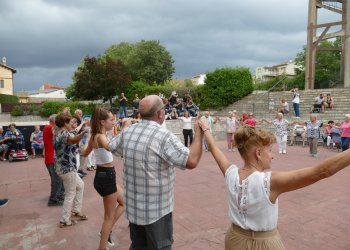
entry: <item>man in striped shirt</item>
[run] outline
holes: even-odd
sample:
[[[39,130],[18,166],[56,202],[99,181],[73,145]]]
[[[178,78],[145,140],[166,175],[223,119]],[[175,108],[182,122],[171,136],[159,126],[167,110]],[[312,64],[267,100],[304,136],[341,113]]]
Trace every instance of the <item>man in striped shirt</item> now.
[[[164,105],[160,97],[154,95],[150,95],[141,100],[139,105],[139,109],[142,119],[139,123],[133,124],[126,128],[115,138],[110,141],[110,150],[123,156],[124,166],[124,179],[126,216],[130,223],[130,232],[131,244],[130,249],[171,249],[173,241],[173,233],[172,214],[174,203],[174,193],[175,167],[182,169],[194,169],[197,165],[200,159],[202,152],[202,143],[203,133],[197,124],[195,124],[195,135],[194,140],[190,147],[186,148],[176,136],[166,129],[161,127],[165,117]]]

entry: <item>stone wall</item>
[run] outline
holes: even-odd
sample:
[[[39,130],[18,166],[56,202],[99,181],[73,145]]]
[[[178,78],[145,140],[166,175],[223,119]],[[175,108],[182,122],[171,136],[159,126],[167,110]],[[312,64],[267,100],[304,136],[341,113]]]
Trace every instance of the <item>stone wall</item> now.
[[[30,115],[24,116],[14,117],[9,114],[1,113],[0,116],[0,126],[7,126],[11,123],[16,123],[17,126],[43,125],[49,124],[48,123],[48,118],[44,118],[39,116],[34,116]],[[182,121],[178,120],[167,120],[166,123],[166,127],[180,139],[183,141],[182,128]],[[221,124],[214,124],[214,129],[213,134],[215,139],[218,140],[225,140],[226,138],[226,134],[224,128]]]

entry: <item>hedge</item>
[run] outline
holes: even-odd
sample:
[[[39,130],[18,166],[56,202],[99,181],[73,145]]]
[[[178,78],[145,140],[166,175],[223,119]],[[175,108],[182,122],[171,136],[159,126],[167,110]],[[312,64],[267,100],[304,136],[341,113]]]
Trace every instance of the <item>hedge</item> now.
[[[205,85],[198,86],[196,89],[197,96],[193,97],[195,103],[200,105],[201,109],[211,108],[215,108],[227,106],[241,99],[253,91],[253,83],[251,74],[248,68],[240,67],[235,68],[227,67],[225,68],[217,69],[213,72],[207,73],[205,83]]]
[[[0,103],[17,103],[19,102],[19,98],[16,96],[10,95],[0,94]]]
[[[77,109],[81,109],[83,112],[83,114],[92,114],[95,104],[91,103],[87,104],[79,102],[67,102],[51,101],[48,101],[44,102],[40,111],[40,115],[44,117],[49,117],[50,115],[59,113],[63,111],[64,107],[69,107],[72,112],[73,112]]]

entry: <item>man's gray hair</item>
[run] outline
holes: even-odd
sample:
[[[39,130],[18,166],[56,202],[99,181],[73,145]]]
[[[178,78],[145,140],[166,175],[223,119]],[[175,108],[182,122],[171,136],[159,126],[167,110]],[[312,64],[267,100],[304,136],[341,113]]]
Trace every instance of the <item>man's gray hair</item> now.
[[[55,121],[57,115],[56,114],[52,114],[49,118],[49,122],[51,123]]]

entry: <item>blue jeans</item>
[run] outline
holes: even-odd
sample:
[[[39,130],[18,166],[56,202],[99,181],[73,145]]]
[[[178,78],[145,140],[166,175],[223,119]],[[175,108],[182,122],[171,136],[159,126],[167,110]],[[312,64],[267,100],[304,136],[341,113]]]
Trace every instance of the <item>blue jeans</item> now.
[[[341,137],[341,143],[342,151],[344,151],[348,149],[349,147],[350,141],[350,137]]]
[[[129,117],[127,115],[127,107],[125,106],[120,106],[120,114],[123,115],[124,119],[125,118]]]
[[[293,106],[295,114],[296,117],[300,117],[299,104],[297,103],[293,103]]]

